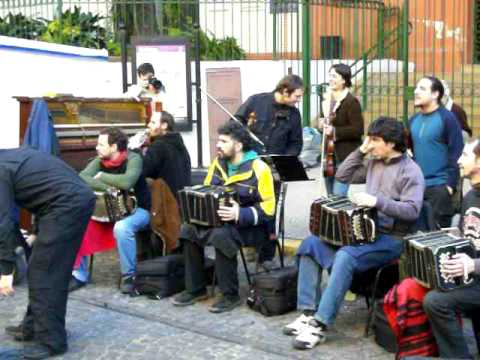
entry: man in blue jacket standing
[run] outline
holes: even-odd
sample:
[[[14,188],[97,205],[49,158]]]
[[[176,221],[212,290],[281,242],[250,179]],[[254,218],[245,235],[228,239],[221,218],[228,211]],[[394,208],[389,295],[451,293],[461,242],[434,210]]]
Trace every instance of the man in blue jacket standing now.
[[[431,204],[436,222],[442,227],[449,227],[454,211],[452,203],[452,196],[459,180],[459,171],[457,163],[463,148],[463,140],[460,127],[453,114],[441,105],[441,100],[444,94],[444,88],[440,80],[432,76],[427,76],[418,81],[414,94],[414,104],[420,111],[409,120],[409,126],[412,138],[414,159],[420,167],[424,175],[426,188],[425,193],[425,199]]]

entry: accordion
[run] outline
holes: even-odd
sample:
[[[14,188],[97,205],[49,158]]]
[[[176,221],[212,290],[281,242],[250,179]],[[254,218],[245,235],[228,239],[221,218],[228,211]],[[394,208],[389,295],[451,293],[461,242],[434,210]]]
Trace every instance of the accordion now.
[[[96,199],[95,208],[91,218],[96,221],[103,222],[116,222],[126,217],[135,212],[137,205],[137,201],[134,195],[127,192],[116,189],[110,189],[104,192],[95,192]]]
[[[360,207],[351,202],[347,197],[341,196],[333,196],[329,197],[322,197],[314,201],[311,206],[310,215],[310,230],[312,234],[316,235],[323,241],[336,246],[357,245],[374,242],[376,238],[376,229],[375,225],[376,215],[376,209],[372,208]]]
[[[220,218],[217,213],[219,206],[231,206],[231,200],[238,201],[237,191],[232,188],[224,186],[204,185],[197,185],[190,187],[186,187],[178,192],[179,202],[182,220],[183,223],[201,225],[211,227],[221,227],[224,223]]]
[[[443,263],[453,255],[459,253],[466,253],[471,257],[475,257],[475,249],[472,242],[468,239],[455,234],[446,230],[442,230],[425,233],[421,233],[405,237],[406,245],[406,269],[407,275],[412,277],[423,286],[444,291],[451,290],[469,285],[473,281],[473,277],[451,277],[443,272]]]

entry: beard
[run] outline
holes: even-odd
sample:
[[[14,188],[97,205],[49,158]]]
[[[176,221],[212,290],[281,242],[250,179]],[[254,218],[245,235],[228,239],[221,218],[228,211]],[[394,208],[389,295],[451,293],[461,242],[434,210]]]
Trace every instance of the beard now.
[[[217,149],[217,154],[218,158],[223,160],[230,161],[232,159],[233,155],[228,154],[219,149]]]

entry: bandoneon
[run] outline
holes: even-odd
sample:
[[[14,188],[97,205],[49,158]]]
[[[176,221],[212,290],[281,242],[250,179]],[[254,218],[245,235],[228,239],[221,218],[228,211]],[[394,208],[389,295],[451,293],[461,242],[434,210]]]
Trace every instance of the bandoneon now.
[[[323,241],[336,246],[357,245],[374,242],[376,237],[375,221],[376,217],[376,210],[373,208],[360,207],[351,202],[347,197],[341,196],[332,196],[330,197],[322,197],[314,201],[311,206],[310,215],[310,230],[312,234],[316,235]]]
[[[434,289],[445,291],[451,290],[469,285],[473,281],[473,277],[451,277],[444,273],[443,268],[444,261],[451,258],[454,254],[461,253],[465,253],[471,257],[475,257],[475,249],[473,243],[468,239],[445,230],[417,234],[405,237],[406,245],[406,269],[407,275],[412,277],[423,286]]]
[[[110,189],[104,192],[95,192],[96,199],[95,208],[91,218],[96,221],[103,222],[116,222],[126,217],[135,212],[137,206],[137,202],[135,196],[127,192],[116,189]]]
[[[178,191],[181,214],[183,223],[193,224],[211,227],[221,227],[224,223],[220,218],[217,213],[219,206],[232,206],[231,200],[237,200],[237,192],[233,188],[224,186],[204,185],[196,185],[191,187],[187,187]]]

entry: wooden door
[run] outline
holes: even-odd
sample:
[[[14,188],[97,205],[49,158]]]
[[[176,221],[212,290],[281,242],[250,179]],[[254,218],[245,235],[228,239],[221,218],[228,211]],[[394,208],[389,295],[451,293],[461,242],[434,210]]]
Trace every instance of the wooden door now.
[[[207,69],[206,74],[207,89],[208,93],[227,109],[233,115],[241,104],[241,77],[240,68],[215,68],[213,69]],[[209,99],[207,105],[208,115],[210,160],[214,159],[216,155],[216,144],[218,139],[217,128],[229,119],[229,115],[224,112],[219,106]]]

